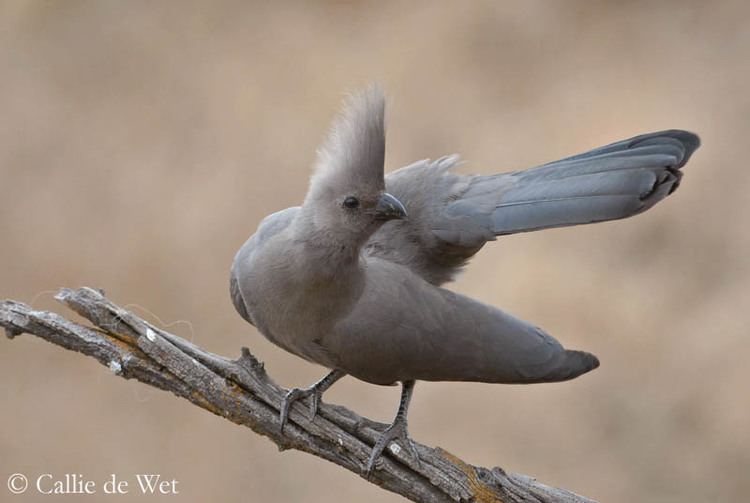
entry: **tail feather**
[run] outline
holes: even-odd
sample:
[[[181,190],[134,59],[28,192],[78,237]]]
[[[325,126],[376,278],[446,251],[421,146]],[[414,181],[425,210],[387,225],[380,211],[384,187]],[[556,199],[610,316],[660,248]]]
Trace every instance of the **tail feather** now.
[[[646,210],[671,193],[678,187],[682,175],[680,170],[700,144],[697,135],[683,131],[672,130],[644,135],[616,143],[582,154],[523,171],[483,178],[477,181],[477,194],[485,194],[493,182],[499,189],[498,201],[491,215],[492,229],[496,235],[530,231],[546,228],[582,224],[629,217]]]
[[[452,156],[432,162],[424,160],[389,174],[386,180],[387,190],[407,205],[410,219],[388,223],[373,235],[367,246],[368,253],[404,265],[431,283],[438,285],[450,280],[485,243],[500,235],[625,218],[647,210],[676,190],[680,182],[682,168],[700,144],[698,137],[686,131],[669,130],[635,137],[527,170],[486,176],[459,175],[450,170],[459,164],[457,157]]]
[[[678,167],[684,166],[687,162],[692,154],[700,145],[700,140],[698,136],[693,133],[682,130],[667,130],[663,131],[644,134],[629,139],[620,141],[579,154],[548,163],[538,167],[541,168],[569,161],[576,161],[601,156],[605,154],[616,153],[622,154],[628,152],[633,155],[636,147],[641,147],[655,145],[663,146],[667,144],[672,144],[684,153]]]

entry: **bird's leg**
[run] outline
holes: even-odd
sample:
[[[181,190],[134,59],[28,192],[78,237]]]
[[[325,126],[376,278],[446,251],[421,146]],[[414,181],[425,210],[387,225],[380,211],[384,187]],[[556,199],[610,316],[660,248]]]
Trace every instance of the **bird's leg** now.
[[[407,417],[408,409],[415,385],[415,381],[404,381],[402,384],[402,392],[399,407],[393,423],[383,432],[374,447],[372,451],[366,467],[366,472],[368,476],[375,466],[376,462],[386,447],[394,440],[400,440],[403,446],[408,449],[415,460],[419,463],[419,457],[415,447],[408,435],[407,426]]]
[[[282,433],[287,420],[290,407],[293,403],[301,398],[309,397],[310,401],[310,420],[314,419],[319,406],[322,394],[334,384],[334,383],[347,374],[340,370],[332,370],[331,372],[308,388],[293,388],[288,391],[283,400],[280,409],[280,430]]]

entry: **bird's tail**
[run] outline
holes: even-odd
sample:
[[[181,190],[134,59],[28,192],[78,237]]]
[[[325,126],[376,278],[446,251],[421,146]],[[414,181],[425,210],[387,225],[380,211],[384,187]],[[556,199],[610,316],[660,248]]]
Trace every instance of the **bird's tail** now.
[[[493,232],[497,235],[625,218],[646,210],[673,192],[678,187],[682,174],[680,170],[701,143],[695,134],[679,130],[670,130],[640,136],[615,143],[578,155],[519,172],[485,177],[484,192],[496,179],[500,188],[497,205],[491,215]]]

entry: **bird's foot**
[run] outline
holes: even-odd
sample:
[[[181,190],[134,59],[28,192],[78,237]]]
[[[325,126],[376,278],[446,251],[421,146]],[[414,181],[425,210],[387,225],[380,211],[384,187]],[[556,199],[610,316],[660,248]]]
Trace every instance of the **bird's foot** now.
[[[304,398],[308,398],[310,403],[309,406],[309,419],[313,420],[317,413],[321,399],[322,393],[318,386],[314,385],[307,388],[294,388],[289,390],[283,400],[280,409],[280,432],[283,433],[284,427],[288,419],[289,410],[292,404],[297,401]]]
[[[396,455],[402,447],[407,449],[418,464],[420,460],[418,453],[412,441],[408,435],[406,418],[397,418],[389,427],[384,430],[371,452],[366,468],[366,474],[368,478],[386,447],[390,446],[390,450]],[[397,439],[401,445],[393,443]]]
[[[288,391],[283,400],[280,407],[280,431],[283,435],[283,430],[288,418],[290,406],[296,401],[302,398],[309,398],[310,404],[310,420],[313,420],[317,413],[321,400],[322,394],[340,379],[347,374],[341,370],[335,369],[320,380],[308,388],[294,388]]]

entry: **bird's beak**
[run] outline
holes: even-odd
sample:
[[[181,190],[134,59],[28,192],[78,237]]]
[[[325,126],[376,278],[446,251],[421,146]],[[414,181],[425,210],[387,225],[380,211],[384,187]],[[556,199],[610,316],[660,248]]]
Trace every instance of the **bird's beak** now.
[[[377,220],[386,221],[396,219],[402,219],[407,216],[406,211],[402,203],[393,196],[385,192],[378,200],[375,207],[375,217]]]

